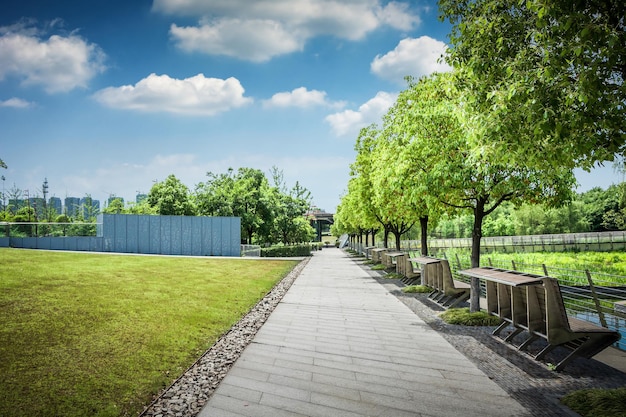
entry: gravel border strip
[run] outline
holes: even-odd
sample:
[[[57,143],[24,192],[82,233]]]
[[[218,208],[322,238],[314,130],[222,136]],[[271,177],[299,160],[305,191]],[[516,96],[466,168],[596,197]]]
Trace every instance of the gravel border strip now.
[[[139,417],[192,417],[197,415],[202,409],[221,381],[238,358],[276,307],[311,258],[307,258],[302,261],[288,274],[280,281],[238,322],[178,378],[167,388],[158,395],[150,405],[145,408]]]

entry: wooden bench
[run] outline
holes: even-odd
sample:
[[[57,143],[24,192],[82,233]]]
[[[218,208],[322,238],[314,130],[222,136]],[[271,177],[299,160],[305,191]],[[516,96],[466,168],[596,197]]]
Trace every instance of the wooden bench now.
[[[421,275],[419,270],[415,271],[414,264],[411,260],[411,258],[407,252],[404,256],[397,258],[396,263],[396,272],[404,277],[400,280],[407,285],[413,285],[421,281]]]
[[[469,284],[465,282],[453,279],[448,260],[443,259],[440,264],[442,269],[442,285],[444,297],[442,297],[442,302],[445,306],[450,308],[454,307],[460,303],[466,301],[470,296],[470,290],[471,288]]]
[[[492,332],[495,336],[510,325],[514,328],[503,340],[513,344],[513,339],[525,331],[528,337],[516,347],[520,350],[527,350],[532,343],[539,339],[544,339],[547,343],[534,357],[538,360],[544,359],[546,355],[558,347],[564,347],[571,352],[556,363],[555,370],[560,371],[576,356],[590,358],[620,339],[620,333],[567,315],[558,281],[552,277],[487,267],[458,271],[462,275],[484,279],[486,284],[487,310],[490,314],[500,317],[504,322]]]
[[[390,269],[392,268],[396,268],[396,259],[399,257],[403,256],[405,253],[401,251],[384,251],[386,252],[381,252],[381,263],[383,263],[384,264],[386,268]]]
[[[449,308],[457,306],[460,303],[467,300],[470,296],[470,285],[464,282],[453,279],[448,261],[447,260],[424,256],[409,259],[421,265],[422,284],[432,288],[433,290],[429,295],[430,298],[442,305]]]
[[[382,262],[382,258],[381,256],[382,252],[388,251],[387,250],[387,248],[374,248],[370,250],[371,256],[371,260],[376,263],[380,263]]]
[[[547,277],[542,279],[542,287],[529,287],[528,298],[529,310],[535,313],[531,317],[529,313],[528,328],[531,335],[520,348],[525,349],[537,337],[545,339],[549,344],[534,356],[538,360],[542,359],[557,347],[564,347],[571,352],[557,364],[555,370],[560,371],[576,356],[590,358],[621,339],[621,335],[617,332],[567,315],[558,280]]]
[[[497,335],[509,325],[513,325],[515,329],[509,334],[505,340],[509,341],[524,330],[527,323],[527,307],[525,287],[531,285],[541,285],[541,280],[542,276],[538,275],[490,267],[483,267],[460,271],[461,275],[485,280],[487,307],[487,312],[502,319],[503,323],[493,331],[493,335]]]

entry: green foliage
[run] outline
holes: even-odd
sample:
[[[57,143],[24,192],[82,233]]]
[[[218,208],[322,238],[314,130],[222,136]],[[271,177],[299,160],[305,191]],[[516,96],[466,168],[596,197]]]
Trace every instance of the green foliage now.
[[[104,214],[121,214],[125,213],[125,210],[124,203],[121,198],[115,198],[109,203],[107,207],[102,210],[103,215]]]
[[[242,218],[242,239],[248,243],[256,243],[261,244],[281,242],[287,244],[312,241],[314,231],[303,217],[310,204],[310,193],[303,187],[298,184],[288,191],[282,179],[282,173],[275,168],[272,172],[275,184],[271,186],[262,171],[249,168],[240,168],[236,173],[230,168],[227,173],[217,175],[212,173],[207,174],[207,181],[196,185],[195,200],[199,215],[216,216],[237,216]]]
[[[291,245],[287,246],[276,246],[268,248],[261,248],[261,257],[293,257],[310,256],[314,246],[312,245]]]
[[[469,326],[496,326],[501,323],[501,319],[491,315],[484,311],[470,312],[470,308],[452,308],[442,312],[440,316],[446,323]]]
[[[626,59],[626,4],[621,0],[592,1],[544,0],[509,1],[499,0],[440,0],[441,19],[449,20],[452,26],[448,61],[462,73],[461,82],[464,88],[471,92],[470,103],[481,112],[492,113],[488,123],[497,129],[491,137],[493,146],[498,148],[502,155],[536,167],[559,166],[575,166],[590,167],[596,162],[611,160],[626,149],[626,133],[622,125],[626,115],[626,89],[624,85],[624,63]]]
[[[402,288],[402,292],[405,293],[428,293],[432,292],[432,288],[422,285],[410,285],[412,286],[407,286]]]
[[[562,403],[577,413],[584,417],[613,417],[626,415],[626,386],[614,389],[588,389],[575,391],[568,394],[561,398]]]
[[[188,216],[195,215],[196,212],[189,189],[171,173],[164,182],[158,182],[153,185],[148,195],[147,200],[148,204],[156,209],[157,214],[164,215],[184,215]]]

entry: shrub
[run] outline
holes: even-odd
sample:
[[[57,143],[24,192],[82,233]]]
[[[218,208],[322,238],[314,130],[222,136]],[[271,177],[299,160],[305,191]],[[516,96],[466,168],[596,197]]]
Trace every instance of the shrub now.
[[[450,324],[454,324],[470,326],[498,326],[502,321],[500,318],[490,315],[486,311],[481,311],[470,313],[469,308],[451,308],[441,314],[440,317],[446,322]]]
[[[278,246],[267,248],[261,248],[261,257],[292,257],[307,256],[311,256],[311,252],[313,248],[311,245],[294,245],[290,246]]]
[[[574,411],[584,417],[617,416],[621,416],[626,415],[626,387],[622,387],[615,389],[588,389],[575,391],[563,397],[560,401]]]
[[[413,285],[402,288],[402,292],[407,293],[428,293],[432,292],[432,288],[422,285]]]

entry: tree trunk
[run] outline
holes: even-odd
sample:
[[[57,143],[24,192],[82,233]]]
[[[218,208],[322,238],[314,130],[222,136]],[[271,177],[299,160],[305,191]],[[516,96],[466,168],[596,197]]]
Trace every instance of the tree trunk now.
[[[383,246],[384,248],[388,248],[388,241],[390,230],[388,226],[385,226],[384,229],[384,239]]]
[[[425,256],[429,255],[428,254],[427,238],[428,220],[428,216],[422,216],[424,217],[420,217],[421,237],[421,254]]]
[[[375,246],[375,239],[376,231],[375,233],[374,229],[372,229],[372,242],[371,246]]]
[[[401,234],[396,232],[394,232],[395,240],[395,246],[397,251],[400,251],[401,249]]]
[[[476,207],[474,210],[474,222],[472,232],[471,264],[472,269],[480,266],[480,248],[482,233],[482,225],[484,217],[484,211],[485,201],[481,199],[477,201]],[[480,311],[480,286],[478,278],[472,277],[471,282],[470,312],[476,312]]]

